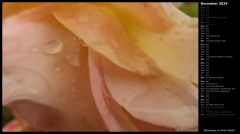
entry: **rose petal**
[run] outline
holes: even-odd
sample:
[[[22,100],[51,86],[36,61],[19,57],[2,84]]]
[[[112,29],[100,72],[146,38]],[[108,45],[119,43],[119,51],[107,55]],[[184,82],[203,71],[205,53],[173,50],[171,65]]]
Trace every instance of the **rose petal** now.
[[[107,88],[103,77],[103,72],[101,64],[101,58],[94,51],[90,50],[89,57],[89,68],[91,84],[91,87],[94,98],[99,111],[103,118],[107,126],[110,131],[174,131],[174,129],[161,126],[154,125],[150,123],[139,120],[133,117],[118,104],[115,100],[114,96],[113,96],[109,93],[110,89]]]
[[[90,91],[88,76],[87,55],[87,49],[82,47],[78,38],[73,35],[59,24],[47,10],[36,9],[5,19],[3,23],[3,46],[4,50],[3,61],[3,104],[15,109],[18,113],[32,125],[34,129],[45,131],[80,131],[106,130],[99,115]],[[12,49],[19,46],[18,50]]]
[[[141,120],[160,126],[164,126],[179,129],[188,129],[197,127],[197,91],[196,87],[191,84],[180,79],[176,79],[176,78],[164,73],[158,76],[143,76],[132,73],[124,70],[118,67],[110,62],[106,60],[102,60],[101,66],[103,73],[101,77],[96,79],[101,79],[105,80],[106,86],[112,97],[122,106],[134,117]]]
[[[163,2],[159,3],[150,3],[107,3],[105,4],[114,10],[120,21],[124,26],[125,29],[137,46],[137,48],[147,54],[158,66],[161,70],[171,74],[175,76],[192,82],[198,84],[198,31],[198,20],[195,18],[191,18],[175,7],[170,3]],[[144,27],[139,26],[139,23],[145,24]]]
[[[21,11],[28,9],[33,9],[43,4],[44,3],[36,2],[23,2],[25,3],[21,2],[2,2],[2,16],[4,19],[9,16],[13,15],[20,12]]]
[[[56,11],[54,14],[58,21],[59,21],[71,31],[86,42],[87,46],[98,52],[117,65],[130,71],[146,75],[159,73],[159,69],[167,72],[179,78],[181,78],[197,84],[198,57],[197,46],[198,41],[197,39],[198,35],[197,28],[197,20],[189,17],[180,11],[175,7],[169,3],[102,3],[90,6],[92,8],[85,8],[80,6],[79,10],[65,11]]]
[[[54,14],[58,21],[60,22],[85,42],[87,46],[93,49],[97,52],[109,59],[114,63],[121,67],[131,71],[139,73],[145,75],[152,74],[152,75],[157,73],[158,69],[154,62],[146,55],[135,45],[134,38],[131,38],[131,35],[127,34],[118,19],[110,9],[109,11],[106,7],[101,8],[93,4],[89,4],[88,6],[80,5],[82,4],[77,4],[78,10],[55,11]]]

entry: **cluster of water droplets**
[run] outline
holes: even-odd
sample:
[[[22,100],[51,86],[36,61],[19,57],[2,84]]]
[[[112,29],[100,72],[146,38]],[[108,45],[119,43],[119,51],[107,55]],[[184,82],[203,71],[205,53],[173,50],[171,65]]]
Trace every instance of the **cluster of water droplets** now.
[[[42,50],[42,52],[47,55],[55,55],[61,52],[62,50],[63,52],[64,45],[63,41],[59,40],[51,40],[47,42],[43,45]],[[66,61],[68,65],[76,67],[80,66],[80,57],[79,52],[74,50],[74,51],[67,52],[65,55],[65,61]],[[56,72],[60,71],[60,67],[56,67],[55,70]],[[34,52],[38,52],[38,50],[34,48],[31,50]]]
[[[46,55],[47,54],[51,55],[59,53],[63,48],[63,42],[60,40],[51,40],[47,42],[46,42],[43,47],[43,51]]]

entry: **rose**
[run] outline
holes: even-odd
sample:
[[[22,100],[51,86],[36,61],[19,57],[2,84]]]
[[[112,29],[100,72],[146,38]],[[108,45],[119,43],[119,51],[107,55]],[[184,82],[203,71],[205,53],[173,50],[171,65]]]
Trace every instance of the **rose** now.
[[[48,131],[137,131],[167,131],[192,129],[197,127],[197,71],[197,34],[196,19],[191,18],[181,12],[170,3],[34,3],[30,3],[23,6],[19,3],[3,3],[3,14],[5,18],[3,22],[3,79],[3,105],[7,105],[16,111],[17,117],[22,119],[35,130]]]

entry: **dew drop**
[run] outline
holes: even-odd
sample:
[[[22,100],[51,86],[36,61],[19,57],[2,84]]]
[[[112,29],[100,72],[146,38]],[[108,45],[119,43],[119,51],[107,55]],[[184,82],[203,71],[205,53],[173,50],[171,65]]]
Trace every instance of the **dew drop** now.
[[[71,52],[73,53],[68,53],[66,56],[66,61],[69,65],[74,66],[80,66],[80,62],[79,55],[77,52]]]
[[[43,47],[43,52],[46,54],[56,54],[60,52],[62,50],[63,46],[63,42],[59,40],[51,40],[47,42],[46,42]]]

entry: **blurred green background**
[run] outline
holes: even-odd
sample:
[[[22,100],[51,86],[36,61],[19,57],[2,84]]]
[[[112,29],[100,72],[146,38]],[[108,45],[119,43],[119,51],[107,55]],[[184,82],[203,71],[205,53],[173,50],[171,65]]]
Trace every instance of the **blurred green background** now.
[[[179,9],[181,10],[190,16],[194,17],[198,17],[198,3],[196,2],[186,2],[182,4],[181,5]]]
[[[190,16],[194,17],[198,17],[198,3],[194,2],[187,2],[183,3],[175,3],[181,7],[178,8]],[[2,125],[4,125],[8,122],[13,119],[13,117],[10,109],[9,109],[5,107],[3,107],[2,114]]]
[[[10,109],[9,109],[5,107],[4,107],[2,111],[2,126],[6,124],[8,122],[13,119],[13,117]]]

